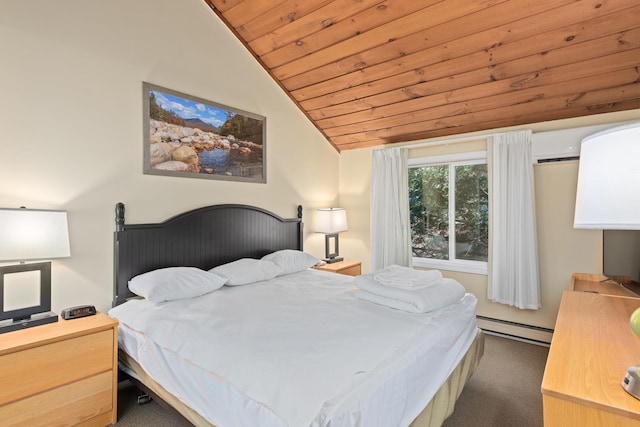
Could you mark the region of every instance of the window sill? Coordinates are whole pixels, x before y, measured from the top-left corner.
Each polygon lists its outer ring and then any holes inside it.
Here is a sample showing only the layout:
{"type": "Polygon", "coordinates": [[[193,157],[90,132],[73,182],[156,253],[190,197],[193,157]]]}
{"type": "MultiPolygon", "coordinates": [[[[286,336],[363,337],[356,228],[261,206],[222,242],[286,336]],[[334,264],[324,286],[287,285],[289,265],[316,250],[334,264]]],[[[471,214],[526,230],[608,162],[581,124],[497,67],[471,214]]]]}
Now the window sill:
{"type": "Polygon", "coordinates": [[[442,260],[437,260],[413,257],[413,266],[418,267],[450,271],[486,275],[488,274],[488,263],[476,261],[466,261],[458,260],[454,261],[442,260]]]}

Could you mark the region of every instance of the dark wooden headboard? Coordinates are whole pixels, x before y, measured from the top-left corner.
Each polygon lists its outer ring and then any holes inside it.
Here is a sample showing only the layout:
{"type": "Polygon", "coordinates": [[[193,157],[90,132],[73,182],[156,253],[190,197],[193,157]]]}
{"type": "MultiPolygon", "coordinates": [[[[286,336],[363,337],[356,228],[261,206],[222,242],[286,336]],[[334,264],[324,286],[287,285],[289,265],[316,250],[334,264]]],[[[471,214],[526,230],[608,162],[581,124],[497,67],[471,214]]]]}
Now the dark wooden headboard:
{"type": "Polygon", "coordinates": [[[204,207],[180,214],[161,223],[153,224],[125,224],[124,215],[125,211],[124,204],[118,203],[116,207],[116,226],[114,246],[114,306],[124,302],[133,295],[128,289],[128,281],[134,276],[163,267],[184,266],[192,266],[207,270],[216,266],[242,258],[260,258],[269,253],[283,249],[303,249],[303,237],[302,206],[298,206],[297,218],[286,219],[266,210],[248,205],[227,204],[204,207]]]}

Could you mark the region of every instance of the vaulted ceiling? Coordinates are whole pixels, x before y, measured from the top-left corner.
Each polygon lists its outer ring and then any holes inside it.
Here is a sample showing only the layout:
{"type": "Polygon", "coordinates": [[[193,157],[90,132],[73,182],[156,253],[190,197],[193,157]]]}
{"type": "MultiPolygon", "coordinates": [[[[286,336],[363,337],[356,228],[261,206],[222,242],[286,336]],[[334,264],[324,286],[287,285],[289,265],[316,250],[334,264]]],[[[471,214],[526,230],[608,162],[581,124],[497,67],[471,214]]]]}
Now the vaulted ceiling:
{"type": "Polygon", "coordinates": [[[634,0],[205,0],[214,11],[338,151],[574,117],[640,108],[640,1],[634,0]]]}

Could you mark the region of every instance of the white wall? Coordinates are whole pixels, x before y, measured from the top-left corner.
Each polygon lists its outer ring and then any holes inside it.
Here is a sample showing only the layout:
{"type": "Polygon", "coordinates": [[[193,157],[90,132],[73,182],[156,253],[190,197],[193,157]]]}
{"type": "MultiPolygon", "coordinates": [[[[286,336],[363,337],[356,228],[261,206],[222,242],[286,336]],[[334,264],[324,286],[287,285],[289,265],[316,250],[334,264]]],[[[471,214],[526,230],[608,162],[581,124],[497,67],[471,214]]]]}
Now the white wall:
{"type": "MultiPolygon", "coordinates": [[[[118,0],[103,2],[80,0],[1,0],[0,5],[0,183],[0,207],[20,207],[68,210],[72,257],[53,261],[53,311],[72,305],[93,304],[106,311],[112,301],[114,206],[119,201],[126,203],[126,219],[128,223],[161,221],[187,209],[221,203],[241,203],[259,206],[285,217],[295,217],[297,204],[304,205],[307,222],[314,208],[338,204],[338,155],[202,0],[118,0]],[[267,117],[267,184],[262,184],[142,175],[142,85],[144,81],[267,117]]],[[[324,255],[323,239],[307,227],[305,249],[319,257],[324,255]]]]}
{"type": "MultiPolygon", "coordinates": [[[[271,210],[282,216],[294,216],[296,204],[303,204],[307,224],[305,248],[318,257],[324,256],[323,237],[311,232],[313,208],[339,205],[348,209],[349,231],[340,235],[341,256],[362,261],[365,273],[369,265],[370,149],[352,150],[338,155],[264,71],[201,0],[117,0],[106,2],[79,0],[1,0],[0,5],[0,161],[0,207],[19,207],[65,209],[69,213],[72,258],[53,261],[53,310],[86,302],[107,310],[112,298],[112,243],[114,203],[126,202],[128,223],[160,221],[187,209],[218,203],[248,203],[271,210]],[[142,175],[142,93],[141,82],[145,81],[267,117],[267,184],[258,184],[142,175]]],[[[553,325],[560,287],[565,289],[572,271],[599,272],[599,232],[583,231],[575,233],[596,233],[596,237],[563,239],[556,232],[556,226],[573,234],[565,214],[557,215],[557,204],[572,204],[574,169],[557,165],[545,167],[545,173],[535,176],[547,214],[538,217],[541,248],[547,261],[541,262],[543,286],[551,315],[530,314],[526,321],[546,326],[553,325]],[[575,263],[554,258],[554,253],[566,254],[572,250],[575,263]]],[[[640,110],[532,125],[536,132],[629,120],[640,118],[640,110]]],[[[480,305],[483,314],[517,318],[513,310],[484,301],[480,305]]],[[[464,281],[482,297],[485,285],[477,276],[464,281]]]]}
{"type": "MultiPolygon", "coordinates": [[[[578,162],[569,162],[535,166],[535,175],[537,214],[537,225],[542,304],[540,311],[522,310],[492,302],[486,298],[487,282],[486,276],[466,273],[442,272],[446,276],[455,278],[465,285],[466,289],[478,297],[478,315],[547,328],[554,327],[562,292],[570,286],[571,276],[573,272],[602,273],[602,231],[573,229],[573,215],[577,182],[578,162]]],[[[363,272],[369,272],[370,214],[370,177],[371,149],[361,149],[343,152],[340,156],[340,205],[348,210],[349,231],[341,235],[341,255],[348,259],[363,260],[363,272]]],[[[534,141],[540,142],[542,152],[550,152],[549,146],[555,143],[564,147],[579,145],[582,138],[591,132],[618,122],[640,119],[640,109],[628,112],[616,113],[524,126],[534,130],[534,141]]],[[[456,136],[452,139],[487,134],[492,132],[478,132],[474,134],[456,136]]],[[[445,140],[447,138],[438,138],[431,141],[445,140]]]]}

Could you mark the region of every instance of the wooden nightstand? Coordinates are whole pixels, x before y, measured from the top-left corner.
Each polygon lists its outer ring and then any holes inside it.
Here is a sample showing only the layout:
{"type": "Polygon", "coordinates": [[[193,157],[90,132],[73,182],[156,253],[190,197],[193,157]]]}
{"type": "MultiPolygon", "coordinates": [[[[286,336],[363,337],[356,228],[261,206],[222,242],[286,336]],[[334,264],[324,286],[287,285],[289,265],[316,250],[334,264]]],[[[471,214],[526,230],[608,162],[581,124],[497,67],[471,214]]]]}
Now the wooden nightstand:
{"type": "Polygon", "coordinates": [[[2,383],[0,390],[0,419],[3,425],[15,426],[76,425],[102,426],[117,423],[117,322],[101,312],[93,316],[66,321],[61,319],[56,323],[0,334],[0,376],[2,383]]]}
{"type": "Polygon", "coordinates": [[[361,274],[361,262],[351,261],[346,260],[330,264],[326,264],[321,266],[313,267],[319,270],[337,273],[352,276],[357,276],[361,274]]]}

